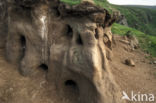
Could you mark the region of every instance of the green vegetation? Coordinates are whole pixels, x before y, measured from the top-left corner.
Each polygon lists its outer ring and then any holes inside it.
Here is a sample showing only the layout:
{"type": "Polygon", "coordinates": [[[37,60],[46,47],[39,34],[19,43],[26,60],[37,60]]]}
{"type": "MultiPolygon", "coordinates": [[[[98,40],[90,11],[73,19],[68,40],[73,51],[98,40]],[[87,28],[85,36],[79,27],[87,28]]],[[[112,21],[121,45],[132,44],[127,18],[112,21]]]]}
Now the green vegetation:
{"type": "Polygon", "coordinates": [[[73,5],[78,4],[82,1],[80,0],[61,0],[61,1],[66,3],[70,5],[73,5]]]}
{"type": "Polygon", "coordinates": [[[112,13],[112,6],[106,1],[108,0],[94,0],[94,3],[97,5],[106,9],[110,12],[112,13]]]}
{"type": "Polygon", "coordinates": [[[112,29],[113,34],[118,34],[123,36],[124,34],[125,36],[128,31],[131,31],[131,34],[136,36],[138,38],[140,45],[140,46],[143,50],[144,51],[151,54],[152,56],[156,57],[156,36],[154,36],[148,35],[135,29],[128,27],[118,24],[114,23],[116,24],[113,24],[112,29]]]}
{"type": "Polygon", "coordinates": [[[95,4],[97,4],[99,6],[103,7],[108,10],[108,11],[112,13],[112,11],[120,11],[126,18],[129,26],[136,29],[141,31],[145,33],[150,35],[154,35],[156,36],[156,9],[145,8],[138,6],[139,7],[135,6],[121,6],[109,4],[107,1],[103,0],[94,0],[95,4]]]}
{"type": "Polygon", "coordinates": [[[112,5],[113,9],[114,7],[115,9],[120,11],[122,15],[123,14],[126,17],[128,24],[130,27],[134,28],[143,32],[150,35],[155,35],[156,37],[156,18],[155,20],[156,16],[156,10],[144,8],[135,7],[131,7],[119,6],[112,5]]]}

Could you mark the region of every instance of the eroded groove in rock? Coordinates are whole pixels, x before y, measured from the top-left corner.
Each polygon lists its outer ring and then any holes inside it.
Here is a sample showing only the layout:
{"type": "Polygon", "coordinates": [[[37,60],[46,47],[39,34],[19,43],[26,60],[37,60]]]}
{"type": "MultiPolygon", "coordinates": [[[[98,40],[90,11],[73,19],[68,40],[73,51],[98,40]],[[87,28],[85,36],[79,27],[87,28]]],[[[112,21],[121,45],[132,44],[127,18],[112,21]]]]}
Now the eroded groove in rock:
{"type": "MultiPolygon", "coordinates": [[[[8,12],[9,16],[9,24],[7,39],[6,47],[7,59],[11,62],[18,64],[20,68],[19,69],[21,74],[25,76],[30,76],[36,73],[37,68],[41,68],[47,71],[47,79],[50,86],[54,87],[58,94],[58,98],[63,98],[60,100],[67,100],[67,103],[125,103],[120,99],[121,97],[120,90],[116,83],[115,83],[110,71],[108,62],[107,51],[111,52],[111,45],[112,39],[111,26],[115,20],[115,17],[112,17],[105,9],[98,7],[91,3],[87,2],[82,2],[81,4],[70,6],[61,2],[57,0],[31,0],[13,0],[9,0],[9,5],[10,7],[8,12]],[[18,42],[21,40],[23,42],[18,42]]],[[[63,103],[66,101],[61,101],[63,103]]]]}
{"type": "Polygon", "coordinates": [[[4,48],[5,46],[6,39],[6,35],[8,31],[6,30],[8,30],[7,27],[8,19],[7,21],[8,17],[7,19],[8,15],[7,9],[8,9],[6,0],[0,0],[0,42],[1,40],[0,44],[0,48],[4,48]]]}

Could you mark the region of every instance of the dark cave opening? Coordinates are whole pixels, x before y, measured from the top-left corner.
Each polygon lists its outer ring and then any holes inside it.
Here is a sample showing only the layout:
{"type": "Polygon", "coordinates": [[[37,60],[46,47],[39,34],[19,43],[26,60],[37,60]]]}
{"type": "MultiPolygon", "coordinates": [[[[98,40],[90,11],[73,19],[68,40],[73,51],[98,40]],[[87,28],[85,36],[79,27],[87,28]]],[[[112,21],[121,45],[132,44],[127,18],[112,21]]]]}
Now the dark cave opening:
{"type": "Polygon", "coordinates": [[[99,39],[98,31],[99,30],[95,29],[95,38],[98,39],[99,39]]]}
{"type": "Polygon", "coordinates": [[[109,39],[110,38],[106,35],[108,34],[104,34],[104,35],[103,39],[105,44],[108,48],[112,49],[111,42],[109,39]]]}
{"type": "Polygon", "coordinates": [[[67,36],[72,38],[73,34],[73,29],[69,26],[71,25],[67,25],[67,36]]]}
{"type": "Polygon", "coordinates": [[[76,39],[77,44],[82,45],[83,45],[83,43],[80,35],[79,33],[77,40],[76,39]]]}
{"type": "Polygon", "coordinates": [[[65,86],[77,91],[79,89],[77,83],[75,81],[71,80],[67,80],[66,82],[65,80],[65,86]]]}
{"type": "Polygon", "coordinates": [[[45,71],[48,71],[48,66],[46,64],[42,64],[38,67],[41,69],[45,71]]]}
{"type": "Polygon", "coordinates": [[[22,59],[24,57],[26,49],[26,38],[22,35],[20,38],[21,49],[22,53],[22,59]]]}
{"type": "Polygon", "coordinates": [[[69,99],[70,101],[74,101],[72,102],[74,103],[75,100],[76,102],[80,95],[80,90],[78,84],[76,83],[77,82],[71,79],[68,80],[67,80],[64,82],[63,95],[64,93],[63,97],[69,99]]]}

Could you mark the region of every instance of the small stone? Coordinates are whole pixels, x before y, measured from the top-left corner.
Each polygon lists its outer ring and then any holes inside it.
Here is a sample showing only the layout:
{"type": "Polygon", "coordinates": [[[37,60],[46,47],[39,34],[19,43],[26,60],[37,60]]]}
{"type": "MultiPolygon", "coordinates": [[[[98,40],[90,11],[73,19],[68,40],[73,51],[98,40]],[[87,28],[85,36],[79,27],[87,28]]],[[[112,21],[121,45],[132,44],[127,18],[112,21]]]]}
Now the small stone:
{"type": "Polygon", "coordinates": [[[131,59],[126,59],[125,62],[126,65],[134,67],[135,65],[134,61],[131,59]]]}
{"type": "Polygon", "coordinates": [[[156,64],[156,61],[153,61],[153,64],[156,64]]]}
{"type": "Polygon", "coordinates": [[[121,42],[125,44],[128,44],[129,46],[130,42],[126,40],[118,40],[121,42]]]}
{"type": "Polygon", "coordinates": [[[13,88],[9,88],[10,91],[13,91],[13,88]]]}

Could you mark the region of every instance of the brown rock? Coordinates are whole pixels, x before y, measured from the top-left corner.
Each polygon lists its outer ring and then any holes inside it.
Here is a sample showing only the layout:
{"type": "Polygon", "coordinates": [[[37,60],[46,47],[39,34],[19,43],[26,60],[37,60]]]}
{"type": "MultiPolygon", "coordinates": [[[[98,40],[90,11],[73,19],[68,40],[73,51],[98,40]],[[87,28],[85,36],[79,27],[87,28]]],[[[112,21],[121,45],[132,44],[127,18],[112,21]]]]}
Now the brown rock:
{"type": "Polygon", "coordinates": [[[134,49],[138,49],[139,47],[139,42],[136,37],[137,36],[135,36],[130,32],[132,31],[128,31],[126,34],[126,36],[128,40],[130,43],[131,48],[134,49]]]}
{"type": "Polygon", "coordinates": [[[130,44],[130,42],[126,40],[118,40],[121,42],[128,45],[130,44]]]}
{"type": "Polygon", "coordinates": [[[156,61],[153,61],[153,64],[156,64],[156,61]]]}
{"type": "Polygon", "coordinates": [[[19,69],[20,73],[24,76],[30,76],[37,72],[38,67],[42,68],[47,71],[47,79],[48,83],[51,87],[56,88],[54,93],[57,93],[59,100],[69,100],[65,103],[125,103],[121,98],[120,90],[117,84],[115,83],[108,65],[108,59],[111,59],[111,49],[112,39],[111,26],[115,19],[108,13],[108,11],[95,5],[91,3],[84,3],[72,6],[68,6],[63,3],[56,2],[59,0],[33,0],[34,2],[30,0],[15,0],[16,3],[10,4],[9,15],[8,31],[6,47],[6,57],[9,62],[17,64],[20,68],[19,69]],[[25,1],[29,1],[31,2],[23,2],[25,1]],[[49,5],[53,3],[53,6],[49,5]]]}
{"type": "Polygon", "coordinates": [[[131,59],[126,59],[125,62],[126,65],[134,67],[135,66],[135,62],[131,59]]]}

